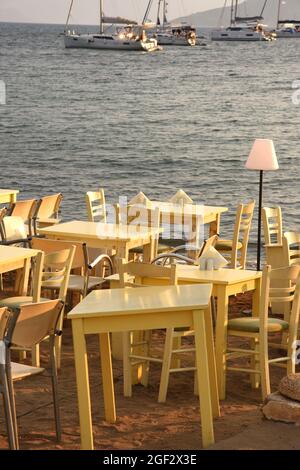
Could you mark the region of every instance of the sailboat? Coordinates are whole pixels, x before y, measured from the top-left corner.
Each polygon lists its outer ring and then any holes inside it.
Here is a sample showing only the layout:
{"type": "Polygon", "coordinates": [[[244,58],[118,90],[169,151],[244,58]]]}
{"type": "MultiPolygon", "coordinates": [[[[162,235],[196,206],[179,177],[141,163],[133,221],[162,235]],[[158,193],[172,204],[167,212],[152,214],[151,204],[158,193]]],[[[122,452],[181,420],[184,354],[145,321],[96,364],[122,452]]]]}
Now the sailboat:
{"type": "Polygon", "coordinates": [[[300,20],[291,19],[285,20],[281,20],[281,7],[283,3],[282,0],[278,0],[278,10],[277,25],[276,34],[278,38],[300,38],[300,20]]]}
{"type": "Polygon", "coordinates": [[[151,52],[159,49],[156,39],[147,37],[144,27],[134,22],[127,23],[129,21],[119,18],[105,18],[104,11],[103,0],[100,0],[100,28],[99,33],[94,34],[94,33],[83,34],[77,33],[68,29],[74,3],[74,0],[71,1],[65,28],[64,39],[66,49],[67,48],[79,48],[94,49],[113,50],[136,51],[144,51],[151,52]],[[124,24],[124,27],[118,28],[116,34],[106,34],[104,31],[104,24],[124,24]]]}
{"type": "MultiPolygon", "coordinates": [[[[212,41],[249,41],[253,42],[260,41],[269,41],[275,39],[276,37],[275,33],[270,33],[265,30],[265,26],[261,22],[263,19],[263,14],[268,0],[265,1],[260,15],[256,16],[239,17],[238,12],[239,0],[231,0],[231,10],[230,25],[227,29],[222,28],[211,33],[211,37],[212,41]]],[[[223,10],[227,7],[227,1],[226,0],[223,10]]]]}
{"type": "MultiPolygon", "coordinates": [[[[195,46],[197,41],[196,32],[195,28],[191,26],[187,25],[173,25],[168,22],[167,16],[167,12],[168,4],[167,0],[158,0],[158,5],[156,27],[156,31],[153,37],[157,39],[158,44],[164,46],[195,46]]],[[[144,21],[147,22],[147,16],[150,10],[154,0],[149,1],[144,21]]]]}

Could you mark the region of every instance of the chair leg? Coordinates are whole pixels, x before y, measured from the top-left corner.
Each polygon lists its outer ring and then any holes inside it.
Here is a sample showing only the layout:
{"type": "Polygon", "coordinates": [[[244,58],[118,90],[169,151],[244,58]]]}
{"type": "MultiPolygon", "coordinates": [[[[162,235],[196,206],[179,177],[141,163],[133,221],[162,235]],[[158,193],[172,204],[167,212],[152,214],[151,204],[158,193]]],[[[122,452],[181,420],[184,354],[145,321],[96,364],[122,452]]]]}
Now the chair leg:
{"type": "Polygon", "coordinates": [[[260,381],[261,375],[259,370],[260,366],[259,361],[260,363],[259,353],[260,347],[259,342],[257,338],[253,339],[251,339],[251,343],[252,349],[254,349],[256,353],[256,354],[252,355],[250,360],[251,362],[251,368],[254,369],[258,369],[258,373],[256,374],[250,374],[250,378],[251,386],[254,389],[258,389],[260,385],[260,381]]]}
{"type": "Polygon", "coordinates": [[[216,324],[217,319],[216,304],[214,296],[211,296],[211,311],[213,323],[213,326],[217,325],[216,324]]]}
{"type": "Polygon", "coordinates": [[[40,345],[38,344],[31,349],[32,359],[32,366],[35,367],[40,367],[40,345]]]}
{"type": "Polygon", "coordinates": [[[195,371],[194,376],[194,395],[198,397],[199,395],[199,391],[198,380],[197,371],[195,371]]]}
{"type": "Polygon", "coordinates": [[[8,389],[10,400],[11,410],[12,420],[14,428],[15,442],[16,447],[17,451],[19,449],[18,428],[17,422],[16,407],[14,390],[12,377],[11,372],[11,368],[10,351],[8,351],[6,370],[7,382],[8,389]]]}
{"type": "Polygon", "coordinates": [[[261,378],[262,398],[263,400],[271,393],[270,384],[269,361],[268,352],[268,344],[267,337],[264,341],[261,334],[259,345],[259,352],[260,366],[261,378]]]}
{"type": "Polygon", "coordinates": [[[55,337],[51,336],[50,339],[50,349],[51,371],[52,388],[53,396],[53,400],[55,420],[57,441],[60,442],[62,437],[61,423],[59,403],[58,386],[57,367],[56,360],[55,341],[55,337]]]}
{"type": "Polygon", "coordinates": [[[10,399],[8,386],[6,373],[4,365],[0,365],[0,370],[2,389],[4,405],[5,417],[6,424],[8,436],[9,446],[10,450],[17,450],[15,435],[14,431],[14,427],[11,409],[11,403],[10,399]]]}
{"type": "Polygon", "coordinates": [[[130,340],[131,336],[131,332],[124,332],[122,336],[123,336],[123,392],[125,397],[131,397],[132,395],[132,370],[130,357],[131,347],[131,342],[130,340]]]}
{"type": "Polygon", "coordinates": [[[166,336],[164,348],[163,362],[162,367],[160,383],[159,392],[158,403],[165,403],[167,395],[169,380],[172,355],[174,331],[173,327],[166,330],[166,336]]]}

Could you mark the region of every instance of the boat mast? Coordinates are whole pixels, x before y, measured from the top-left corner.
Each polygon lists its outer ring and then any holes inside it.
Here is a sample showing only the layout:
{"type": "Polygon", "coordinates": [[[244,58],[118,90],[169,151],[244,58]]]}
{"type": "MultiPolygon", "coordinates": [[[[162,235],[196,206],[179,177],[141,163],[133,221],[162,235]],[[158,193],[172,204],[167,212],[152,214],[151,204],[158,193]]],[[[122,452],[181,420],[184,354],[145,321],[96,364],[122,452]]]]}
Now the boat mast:
{"type": "Polygon", "coordinates": [[[231,11],[230,22],[230,26],[233,26],[234,22],[234,6],[235,0],[231,0],[231,11]]]}
{"type": "Polygon", "coordinates": [[[240,0],[236,0],[235,4],[234,17],[234,24],[236,24],[236,19],[238,15],[238,1],[240,0]]]}
{"type": "Polygon", "coordinates": [[[156,25],[157,27],[160,26],[160,11],[162,0],[159,0],[158,3],[157,18],[156,25]]]}
{"type": "Polygon", "coordinates": [[[65,32],[67,31],[68,24],[69,26],[69,21],[71,16],[74,0],[71,0],[69,9],[67,19],[66,21],[64,33],[65,32]]]}
{"type": "Polygon", "coordinates": [[[278,7],[277,22],[277,29],[279,29],[279,25],[281,12],[281,0],[279,0],[278,3],[278,7]]]}
{"type": "Polygon", "coordinates": [[[152,6],[153,0],[149,0],[146,10],[142,23],[144,25],[148,18],[149,13],[152,6]]]}
{"type": "Polygon", "coordinates": [[[104,30],[103,25],[103,18],[104,14],[103,9],[103,0],[100,0],[100,34],[103,34],[104,30]]]}
{"type": "Polygon", "coordinates": [[[167,23],[167,4],[166,0],[163,0],[163,29],[165,25],[165,23],[167,23]]]}

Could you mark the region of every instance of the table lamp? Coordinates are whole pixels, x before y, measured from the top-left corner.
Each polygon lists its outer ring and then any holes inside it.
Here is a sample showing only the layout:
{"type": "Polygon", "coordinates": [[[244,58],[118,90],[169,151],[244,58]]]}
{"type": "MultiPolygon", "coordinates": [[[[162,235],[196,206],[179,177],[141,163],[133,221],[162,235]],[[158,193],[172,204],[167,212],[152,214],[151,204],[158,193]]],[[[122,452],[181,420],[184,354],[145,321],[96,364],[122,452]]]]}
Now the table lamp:
{"type": "Polygon", "coordinates": [[[260,271],[261,257],[261,236],[262,214],[263,181],[263,171],[274,171],[279,169],[277,158],[273,141],[268,139],[257,139],[254,143],[251,151],[247,161],[245,167],[250,170],[255,170],[260,172],[259,195],[258,231],[257,248],[257,271],[260,271]]]}

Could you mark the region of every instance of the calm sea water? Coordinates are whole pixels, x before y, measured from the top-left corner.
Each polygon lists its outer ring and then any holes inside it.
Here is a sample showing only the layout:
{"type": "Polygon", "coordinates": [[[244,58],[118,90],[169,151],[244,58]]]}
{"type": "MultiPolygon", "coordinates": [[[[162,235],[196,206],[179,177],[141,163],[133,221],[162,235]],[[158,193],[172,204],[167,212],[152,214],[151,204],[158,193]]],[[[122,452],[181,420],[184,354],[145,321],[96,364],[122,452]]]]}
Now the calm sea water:
{"type": "Polygon", "coordinates": [[[132,196],[141,189],[151,198],[167,199],[179,188],[183,188],[197,201],[207,204],[228,206],[231,210],[222,219],[222,233],[229,235],[233,224],[235,207],[239,201],[258,197],[258,174],[243,169],[254,138],[274,138],[280,165],[280,171],[266,174],[264,198],[265,205],[282,205],[285,229],[299,229],[300,221],[299,167],[299,141],[300,107],[292,104],[292,82],[300,79],[300,40],[283,40],[272,43],[224,44],[212,43],[206,47],[186,48],[167,48],[162,52],[153,54],[63,49],[62,26],[0,24],[0,79],[7,83],[7,106],[0,106],[0,187],[20,188],[22,198],[39,196],[59,191],[64,193],[63,218],[86,218],[84,192],[104,186],[109,201],[114,201],[121,195],[132,196]]]}

